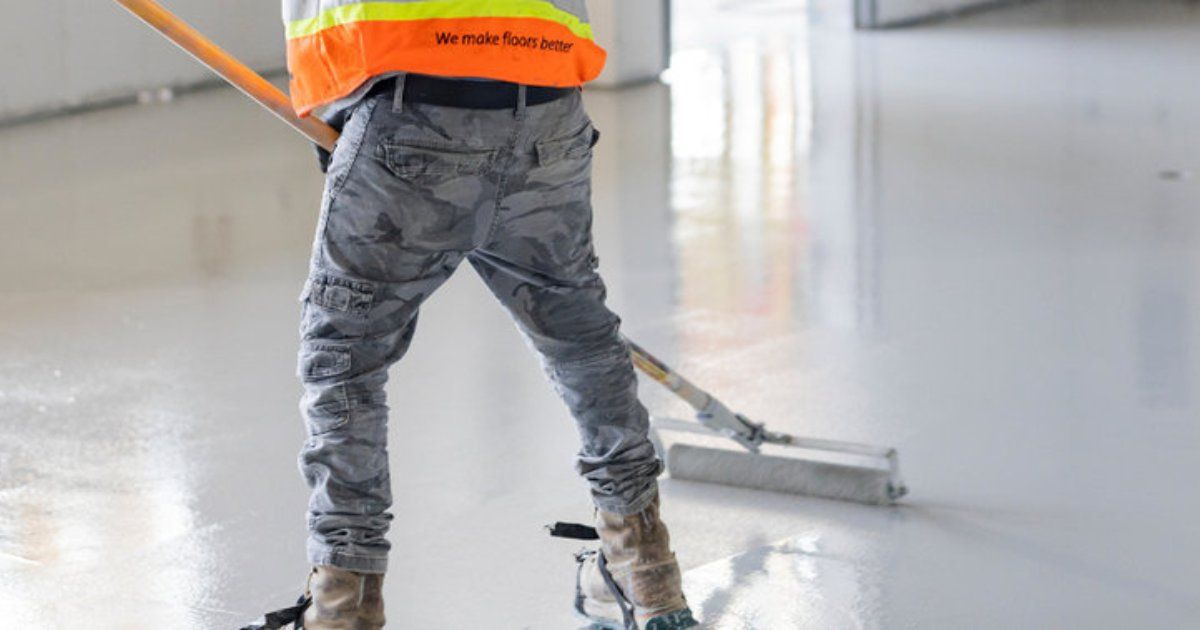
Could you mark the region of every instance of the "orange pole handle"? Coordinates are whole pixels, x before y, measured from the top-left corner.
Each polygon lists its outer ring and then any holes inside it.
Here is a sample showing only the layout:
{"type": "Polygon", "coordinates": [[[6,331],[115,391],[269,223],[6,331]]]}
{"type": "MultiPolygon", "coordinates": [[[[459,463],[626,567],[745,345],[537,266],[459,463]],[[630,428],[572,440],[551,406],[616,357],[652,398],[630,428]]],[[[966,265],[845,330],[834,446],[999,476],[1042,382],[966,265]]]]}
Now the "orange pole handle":
{"type": "Polygon", "coordinates": [[[328,150],[332,149],[339,135],[337,131],[317,118],[297,116],[287,95],[154,0],[114,0],[169,40],[187,52],[228,82],[315,143],[328,150]]]}

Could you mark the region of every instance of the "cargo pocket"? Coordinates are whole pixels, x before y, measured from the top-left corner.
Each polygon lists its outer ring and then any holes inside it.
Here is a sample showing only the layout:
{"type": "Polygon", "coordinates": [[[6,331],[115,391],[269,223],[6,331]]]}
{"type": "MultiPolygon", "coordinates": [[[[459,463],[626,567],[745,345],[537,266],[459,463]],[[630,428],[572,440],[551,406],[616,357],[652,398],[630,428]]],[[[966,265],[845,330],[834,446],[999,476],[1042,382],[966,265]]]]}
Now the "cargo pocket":
{"type": "Polygon", "coordinates": [[[351,350],[347,345],[309,342],[302,346],[299,364],[299,375],[302,380],[309,383],[322,380],[341,375],[349,371],[351,367],[351,350]]]}
{"type": "Polygon", "coordinates": [[[328,274],[316,274],[307,283],[301,298],[327,310],[347,313],[359,316],[366,316],[370,309],[374,300],[375,286],[368,282],[352,280],[328,274]]]}
{"type": "Polygon", "coordinates": [[[344,383],[320,390],[307,392],[302,403],[302,407],[305,412],[306,423],[310,435],[315,436],[321,435],[345,426],[350,421],[350,406],[344,383]]]}

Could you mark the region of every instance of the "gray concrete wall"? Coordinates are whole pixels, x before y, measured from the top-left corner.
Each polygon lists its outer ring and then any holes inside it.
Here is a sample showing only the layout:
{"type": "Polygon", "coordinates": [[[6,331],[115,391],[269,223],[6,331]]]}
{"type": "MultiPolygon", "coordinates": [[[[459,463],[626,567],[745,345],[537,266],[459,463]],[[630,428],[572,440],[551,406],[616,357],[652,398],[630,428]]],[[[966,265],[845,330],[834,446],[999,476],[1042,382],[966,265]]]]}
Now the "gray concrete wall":
{"type": "MultiPolygon", "coordinates": [[[[39,0],[34,4],[2,0],[6,17],[0,24],[4,54],[0,56],[0,120],[11,120],[36,114],[129,97],[141,90],[168,85],[187,85],[212,79],[209,72],[110,0],[39,0]]],[[[247,63],[260,70],[278,70],[285,66],[279,3],[274,0],[163,0],[163,4],[247,63]]]]}
{"type": "MultiPolygon", "coordinates": [[[[166,86],[183,87],[214,80],[213,74],[110,0],[39,0],[36,10],[15,10],[16,0],[0,0],[5,5],[14,5],[0,25],[0,41],[4,42],[5,55],[0,55],[0,122],[9,122],[95,104],[132,99],[140,91],[166,86]]],[[[667,0],[593,0],[590,5],[598,39],[610,52],[609,64],[596,85],[615,86],[655,79],[667,66],[667,0]]],[[[260,71],[279,71],[286,65],[278,0],[162,0],[164,5],[247,64],[260,71]]]]}
{"type": "Polygon", "coordinates": [[[593,85],[604,87],[615,87],[657,80],[660,74],[665,70],[669,60],[669,4],[667,0],[590,0],[588,4],[591,23],[598,43],[608,51],[608,60],[604,71],[593,85]]]}
{"type": "Polygon", "coordinates": [[[991,7],[1017,3],[1027,0],[856,0],[856,26],[860,28],[883,28],[915,24],[991,7]]]}

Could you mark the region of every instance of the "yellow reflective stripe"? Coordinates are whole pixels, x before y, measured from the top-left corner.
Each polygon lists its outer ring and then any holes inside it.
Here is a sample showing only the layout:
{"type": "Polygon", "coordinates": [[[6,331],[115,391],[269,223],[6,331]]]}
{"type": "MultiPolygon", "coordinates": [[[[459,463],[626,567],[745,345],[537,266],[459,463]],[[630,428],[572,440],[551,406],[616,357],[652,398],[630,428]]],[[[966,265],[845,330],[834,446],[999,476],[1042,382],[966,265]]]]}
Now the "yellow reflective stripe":
{"type": "Polygon", "coordinates": [[[315,17],[292,21],[286,25],[286,35],[289,40],[310,35],[331,27],[363,21],[402,21],[436,19],[474,18],[541,18],[563,25],[577,36],[589,40],[593,39],[591,25],[583,22],[575,15],[543,0],[477,0],[473,2],[436,0],[413,2],[363,2],[338,6],[325,10],[315,17]]]}

